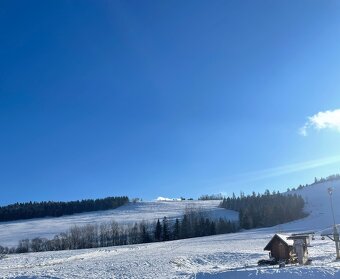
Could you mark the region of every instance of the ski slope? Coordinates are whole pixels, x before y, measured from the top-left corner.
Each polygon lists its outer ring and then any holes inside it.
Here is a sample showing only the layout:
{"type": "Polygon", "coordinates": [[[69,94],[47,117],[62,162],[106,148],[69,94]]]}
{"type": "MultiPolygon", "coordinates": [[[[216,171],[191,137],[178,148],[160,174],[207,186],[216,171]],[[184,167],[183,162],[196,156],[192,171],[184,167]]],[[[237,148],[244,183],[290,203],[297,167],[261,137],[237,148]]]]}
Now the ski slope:
{"type": "Polygon", "coordinates": [[[253,278],[297,278],[301,279],[310,278],[340,278],[340,262],[335,261],[335,250],[334,243],[328,239],[322,240],[319,234],[333,223],[331,215],[329,199],[327,188],[333,185],[334,189],[333,193],[335,216],[336,220],[340,220],[340,181],[313,185],[296,192],[307,199],[306,209],[310,212],[309,216],[301,220],[274,227],[246,231],[230,234],[174,241],[116,247],[82,250],[35,253],[16,255],[11,255],[4,259],[0,260],[0,278],[157,278],[170,278],[205,279],[234,278],[238,279],[253,278]],[[263,249],[275,232],[292,232],[308,231],[316,231],[316,238],[309,249],[309,255],[312,260],[312,264],[308,266],[288,265],[284,268],[272,267],[257,267],[256,262],[261,259],[269,256],[263,249]]]}
{"type": "Polygon", "coordinates": [[[315,184],[314,184],[299,190],[290,192],[291,194],[295,193],[302,196],[306,202],[305,211],[309,213],[309,216],[305,219],[296,221],[286,224],[280,226],[283,230],[288,231],[306,231],[311,230],[316,232],[320,232],[326,228],[333,225],[333,221],[331,209],[330,200],[328,192],[328,188],[331,187],[334,189],[332,196],[336,223],[340,223],[340,180],[315,184]]]}
{"type": "Polygon", "coordinates": [[[131,203],[112,210],[92,212],[59,217],[57,218],[45,218],[16,221],[0,223],[0,245],[11,247],[17,245],[19,240],[37,237],[53,238],[58,233],[64,232],[74,225],[98,224],[114,220],[121,224],[126,224],[144,221],[152,222],[158,219],[162,219],[165,215],[170,219],[175,218],[179,218],[183,215],[186,208],[196,208],[202,210],[208,216],[215,218],[226,218],[230,220],[238,220],[238,213],[234,211],[227,211],[218,207],[220,201],[191,201],[167,201],[145,202],[131,203]]]}

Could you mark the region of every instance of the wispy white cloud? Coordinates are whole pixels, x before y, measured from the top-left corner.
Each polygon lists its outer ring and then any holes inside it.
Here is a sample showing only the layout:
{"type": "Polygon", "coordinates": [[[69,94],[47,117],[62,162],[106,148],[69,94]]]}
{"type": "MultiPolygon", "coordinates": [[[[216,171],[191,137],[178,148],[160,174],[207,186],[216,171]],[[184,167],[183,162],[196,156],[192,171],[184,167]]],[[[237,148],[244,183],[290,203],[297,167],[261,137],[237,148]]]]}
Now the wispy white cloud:
{"type": "Polygon", "coordinates": [[[324,166],[333,164],[338,163],[340,162],[340,156],[334,156],[330,157],[327,157],[314,160],[307,161],[296,163],[281,166],[252,172],[247,173],[246,175],[251,176],[253,180],[257,180],[284,175],[307,170],[317,168],[324,166]]]}
{"type": "Polygon", "coordinates": [[[323,129],[331,129],[340,132],[340,109],[336,109],[338,110],[330,110],[322,112],[318,112],[318,113],[312,116],[308,117],[308,120],[303,127],[301,127],[299,131],[300,135],[305,136],[307,136],[310,129],[322,130],[323,129]]]}
{"type": "Polygon", "coordinates": [[[291,174],[319,168],[324,167],[330,165],[339,164],[340,160],[340,155],[334,156],[321,158],[313,160],[298,162],[293,163],[265,169],[246,172],[223,178],[221,178],[218,180],[205,181],[205,184],[215,184],[219,185],[221,190],[222,188],[229,184],[232,185],[239,184],[241,185],[263,180],[270,178],[278,177],[291,174]]]}

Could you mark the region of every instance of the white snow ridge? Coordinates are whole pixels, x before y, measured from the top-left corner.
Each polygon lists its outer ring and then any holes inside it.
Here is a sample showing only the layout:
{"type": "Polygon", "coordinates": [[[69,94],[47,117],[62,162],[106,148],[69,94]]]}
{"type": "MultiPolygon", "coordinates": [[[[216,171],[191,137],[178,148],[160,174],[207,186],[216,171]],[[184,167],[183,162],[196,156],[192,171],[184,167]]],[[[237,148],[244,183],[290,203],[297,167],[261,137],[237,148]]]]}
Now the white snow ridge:
{"type": "MultiPolygon", "coordinates": [[[[306,199],[306,211],[310,212],[309,216],[301,220],[269,228],[250,230],[237,233],[173,241],[115,247],[80,250],[21,254],[10,255],[0,260],[0,278],[126,278],[214,278],[234,278],[238,279],[249,278],[340,278],[340,262],[335,261],[335,245],[330,239],[321,239],[320,232],[333,224],[327,188],[331,186],[335,189],[333,193],[335,219],[340,223],[340,181],[315,184],[300,190],[296,192],[306,199]],[[286,265],[283,269],[276,266],[257,266],[257,261],[268,257],[268,253],[263,249],[274,234],[280,232],[287,233],[315,231],[315,239],[308,248],[311,264],[306,266],[292,265],[286,265]]],[[[122,219],[137,220],[142,216],[153,219],[158,218],[168,210],[170,217],[179,216],[185,207],[185,203],[177,202],[159,202],[135,204],[111,211],[112,216],[121,216],[117,212],[126,212],[122,219]],[[147,210],[148,206],[158,208],[153,210],[147,210]]],[[[81,220],[85,223],[101,216],[106,216],[107,212],[83,214],[53,219],[45,219],[26,222],[43,222],[45,227],[57,220],[61,220],[67,223],[70,217],[74,221],[81,220]]],[[[15,237],[15,231],[25,228],[25,221],[4,224],[0,225],[0,243],[5,240],[10,242],[5,235],[6,227],[15,237]]],[[[195,201],[196,204],[210,210],[216,209],[219,215],[218,202],[205,202],[195,201]]]]}

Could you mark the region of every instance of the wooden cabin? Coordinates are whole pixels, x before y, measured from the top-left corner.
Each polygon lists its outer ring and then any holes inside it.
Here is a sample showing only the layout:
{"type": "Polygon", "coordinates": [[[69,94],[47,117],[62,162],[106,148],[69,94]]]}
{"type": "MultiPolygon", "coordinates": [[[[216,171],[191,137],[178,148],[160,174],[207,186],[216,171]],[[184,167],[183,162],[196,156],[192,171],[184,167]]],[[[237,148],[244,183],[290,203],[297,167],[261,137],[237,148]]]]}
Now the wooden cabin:
{"type": "Polygon", "coordinates": [[[266,251],[270,251],[270,256],[275,258],[278,261],[288,261],[290,258],[290,256],[293,252],[293,240],[289,239],[288,240],[289,235],[279,234],[275,234],[269,242],[264,249],[266,251]]]}

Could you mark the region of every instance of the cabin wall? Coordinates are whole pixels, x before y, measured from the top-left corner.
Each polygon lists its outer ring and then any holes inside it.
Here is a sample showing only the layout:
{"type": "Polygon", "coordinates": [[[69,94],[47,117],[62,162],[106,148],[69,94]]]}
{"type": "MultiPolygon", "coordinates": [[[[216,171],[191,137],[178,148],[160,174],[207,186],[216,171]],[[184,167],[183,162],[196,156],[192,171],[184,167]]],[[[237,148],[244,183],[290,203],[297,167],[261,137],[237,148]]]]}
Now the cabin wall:
{"type": "Polygon", "coordinates": [[[294,249],[298,259],[299,264],[300,264],[304,265],[308,263],[308,253],[307,246],[306,242],[302,239],[295,239],[294,242],[294,249]]]}
{"type": "Polygon", "coordinates": [[[289,257],[290,248],[284,243],[278,239],[274,239],[272,242],[271,249],[271,256],[278,260],[288,260],[290,256],[289,257]]]}

